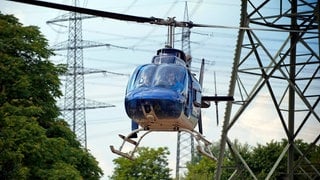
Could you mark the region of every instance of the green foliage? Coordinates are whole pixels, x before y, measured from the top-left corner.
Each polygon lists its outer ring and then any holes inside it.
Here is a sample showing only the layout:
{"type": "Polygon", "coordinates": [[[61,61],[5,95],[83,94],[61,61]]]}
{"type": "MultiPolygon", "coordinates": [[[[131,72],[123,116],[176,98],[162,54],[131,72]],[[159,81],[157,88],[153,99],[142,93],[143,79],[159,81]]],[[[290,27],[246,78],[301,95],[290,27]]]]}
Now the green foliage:
{"type": "MultiPolygon", "coordinates": [[[[279,141],[281,142],[272,141],[263,145],[258,143],[256,147],[251,147],[247,144],[242,145],[236,140],[233,144],[241,155],[258,179],[264,179],[268,174],[275,163],[278,159],[280,155],[288,144],[286,140],[279,141]]],[[[314,168],[319,171],[320,167],[320,145],[310,144],[306,143],[301,140],[296,140],[295,145],[299,150],[304,153],[305,157],[311,162],[308,164],[296,149],[294,152],[295,164],[300,163],[300,167],[295,169],[295,179],[305,179],[304,172],[299,168],[301,168],[306,172],[314,172],[314,168]],[[310,167],[310,163],[314,166],[310,167]]],[[[197,179],[213,179],[216,166],[216,162],[204,157],[191,162],[187,165],[188,171],[185,178],[190,180],[197,179]]],[[[237,168],[238,171],[233,178],[238,179],[252,179],[252,178],[248,171],[244,167],[243,163],[237,159],[230,149],[226,149],[225,156],[223,166],[223,170],[222,174],[221,179],[228,179],[237,168]]],[[[271,178],[274,179],[281,178],[286,173],[287,169],[287,155],[284,155],[283,159],[280,162],[276,169],[271,178]]],[[[216,152],[219,145],[215,143],[212,149],[216,152]]]]}
{"type": "Polygon", "coordinates": [[[160,179],[163,180],[170,179],[170,170],[168,167],[168,162],[167,155],[169,155],[169,152],[167,148],[160,148],[156,149],[143,147],[138,149],[138,157],[133,161],[123,157],[120,157],[113,160],[115,167],[113,174],[110,178],[116,180],[124,180],[124,179],[128,180],[132,179],[137,180],[149,180],[151,179],[156,180],[160,179]]]}
{"type": "MultiPolygon", "coordinates": [[[[249,165],[258,178],[263,178],[267,176],[267,174],[273,166],[284,149],[288,144],[287,140],[284,139],[280,142],[272,141],[263,145],[259,144],[255,147],[254,147],[250,157],[247,161],[249,165]]],[[[299,139],[295,141],[295,146],[302,152],[308,152],[304,154],[313,164],[316,164],[320,161],[312,158],[315,156],[320,156],[319,151],[316,150],[320,148],[316,145],[309,151],[310,144],[306,143],[299,139]]],[[[274,178],[280,177],[286,174],[287,168],[287,154],[285,154],[277,168],[275,172],[272,176],[274,178]]],[[[295,163],[302,162],[303,165],[299,166],[307,172],[312,172],[313,170],[309,164],[304,161],[299,152],[295,149],[294,151],[295,163]]],[[[299,179],[301,175],[297,175],[305,173],[299,168],[294,169],[295,173],[296,173],[295,178],[299,179]]],[[[316,165],[317,169],[320,169],[320,167],[316,165]]],[[[303,180],[303,175],[301,177],[303,180]]]]}
{"type": "MultiPolygon", "coordinates": [[[[266,143],[266,145],[258,144],[257,145],[257,146],[253,148],[253,153],[252,151],[251,156],[247,161],[251,168],[253,172],[257,173],[257,177],[261,177],[262,178],[267,176],[267,174],[270,170],[280,155],[284,147],[284,144],[280,142],[271,141],[270,143],[266,143]]],[[[278,171],[283,172],[285,172],[285,164],[283,161],[278,169],[278,171]]]]}
{"type": "Polygon", "coordinates": [[[61,96],[60,83],[58,76],[65,71],[64,66],[57,66],[48,61],[49,56],[53,54],[48,48],[47,40],[40,33],[38,28],[33,26],[23,27],[14,16],[0,14],[0,179],[99,179],[103,173],[94,157],[81,147],[74,134],[68,127],[66,122],[58,118],[59,112],[55,99],[61,96]]]}
{"type": "MultiPolygon", "coordinates": [[[[216,162],[206,157],[202,156],[196,156],[196,160],[194,160],[187,165],[188,172],[186,173],[186,177],[184,177],[188,180],[201,179],[214,179],[216,166],[217,164],[216,162]]],[[[226,151],[225,153],[224,166],[228,168],[224,171],[222,175],[222,179],[224,179],[224,177],[229,177],[239,162],[238,162],[234,159],[231,151],[226,151]]],[[[248,157],[250,153],[250,148],[248,144],[244,144],[244,145],[240,144],[236,139],[234,143],[234,145],[239,151],[240,154],[244,157],[248,157]]],[[[211,150],[214,154],[220,154],[219,150],[220,144],[218,143],[213,143],[211,150]]]]}
{"type": "Polygon", "coordinates": [[[187,166],[188,171],[185,178],[187,180],[204,180],[213,179],[214,175],[214,172],[216,168],[216,162],[213,161],[213,160],[206,157],[202,157],[197,163],[188,163],[187,166]]]}

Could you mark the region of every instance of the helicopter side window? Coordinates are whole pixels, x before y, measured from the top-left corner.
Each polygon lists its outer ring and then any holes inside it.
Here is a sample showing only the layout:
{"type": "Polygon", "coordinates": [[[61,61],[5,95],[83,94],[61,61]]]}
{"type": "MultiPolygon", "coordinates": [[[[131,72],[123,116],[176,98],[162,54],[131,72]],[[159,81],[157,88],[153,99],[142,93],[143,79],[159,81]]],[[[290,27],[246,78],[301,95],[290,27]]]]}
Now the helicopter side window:
{"type": "Polygon", "coordinates": [[[201,88],[199,84],[198,83],[194,83],[197,81],[193,81],[193,102],[196,107],[201,107],[202,96],[201,93],[201,88]]]}
{"type": "Polygon", "coordinates": [[[195,91],[195,95],[194,104],[196,107],[201,107],[201,92],[198,90],[193,90],[195,91]]]}

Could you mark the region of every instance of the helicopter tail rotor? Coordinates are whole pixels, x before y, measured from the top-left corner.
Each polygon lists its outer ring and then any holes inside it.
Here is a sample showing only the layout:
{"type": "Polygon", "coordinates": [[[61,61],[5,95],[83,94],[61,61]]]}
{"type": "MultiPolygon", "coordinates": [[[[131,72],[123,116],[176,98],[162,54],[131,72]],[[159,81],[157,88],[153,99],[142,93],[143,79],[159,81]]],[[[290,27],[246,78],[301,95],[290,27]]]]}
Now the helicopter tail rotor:
{"type": "MultiPolygon", "coordinates": [[[[210,107],[210,102],[213,101],[215,102],[216,107],[215,112],[216,110],[216,116],[217,126],[219,123],[219,117],[218,106],[218,102],[223,101],[234,101],[234,98],[231,96],[219,96],[217,95],[216,80],[216,75],[214,71],[214,77],[215,95],[213,96],[202,96],[201,108],[206,108],[210,107]]],[[[204,59],[202,59],[202,61],[200,71],[199,82],[201,86],[201,88],[203,83],[204,65],[204,59]]],[[[202,133],[202,121],[201,116],[200,114],[199,127],[199,132],[202,133]],[[201,127],[201,132],[200,130],[201,127]]]]}

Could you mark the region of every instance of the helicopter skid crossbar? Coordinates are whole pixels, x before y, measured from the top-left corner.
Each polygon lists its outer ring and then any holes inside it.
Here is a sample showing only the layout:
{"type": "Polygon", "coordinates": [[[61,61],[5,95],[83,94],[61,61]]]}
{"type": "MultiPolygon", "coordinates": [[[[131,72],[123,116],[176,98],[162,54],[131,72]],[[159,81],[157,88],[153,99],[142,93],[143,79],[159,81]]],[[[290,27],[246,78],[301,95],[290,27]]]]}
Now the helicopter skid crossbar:
{"type": "MultiPolygon", "coordinates": [[[[110,148],[112,152],[120,156],[133,160],[135,159],[134,154],[135,154],[140,143],[143,138],[143,137],[152,132],[154,131],[152,130],[147,130],[143,128],[141,128],[131,132],[128,136],[120,135],[119,134],[120,137],[123,141],[119,149],[120,150],[115,149],[111,144],[110,148]],[[134,146],[132,151],[127,152],[123,152],[126,141],[134,146]],[[130,137],[136,133],[140,132],[141,131],[145,131],[143,135],[138,138],[137,141],[131,139],[130,137]]],[[[188,133],[193,136],[196,140],[198,144],[197,147],[197,151],[198,149],[199,153],[215,161],[217,160],[210,150],[210,146],[212,143],[206,139],[199,132],[182,128],[179,128],[178,131],[183,131],[188,133]]]]}
{"type": "Polygon", "coordinates": [[[116,154],[131,160],[134,160],[132,156],[130,154],[121,152],[121,151],[115,149],[113,145],[111,145],[110,148],[112,152],[116,154]]]}
{"type": "Polygon", "coordinates": [[[124,140],[123,141],[119,149],[120,150],[116,150],[111,144],[110,148],[112,152],[121,156],[127,158],[131,160],[134,160],[134,154],[137,150],[137,148],[139,145],[141,141],[144,136],[151,132],[152,131],[146,131],[139,139],[138,137],[138,141],[132,140],[133,139],[129,137],[131,137],[135,134],[136,134],[141,131],[142,131],[146,130],[144,128],[140,128],[133,131],[127,136],[126,136],[119,134],[119,137],[124,140]],[[128,152],[122,152],[126,143],[127,142],[131,144],[135,146],[134,147],[132,151],[128,152]]]}

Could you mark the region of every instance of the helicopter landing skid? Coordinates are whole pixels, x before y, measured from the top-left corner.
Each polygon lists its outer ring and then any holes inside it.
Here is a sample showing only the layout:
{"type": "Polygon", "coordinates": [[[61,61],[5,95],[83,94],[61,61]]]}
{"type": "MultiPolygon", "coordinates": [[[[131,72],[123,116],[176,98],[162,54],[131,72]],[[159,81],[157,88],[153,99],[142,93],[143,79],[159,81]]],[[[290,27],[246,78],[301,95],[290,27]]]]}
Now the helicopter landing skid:
{"type": "Polygon", "coordinates": [[[141,141],[144,136],[151,132],[152,131],[146,131],[139,139],[138,137],[138,141],[136,141],[130,138],[131,137],[141,131],[142,131],[146,130],[144,128],[140,128],[133,131],[127,136],[126,136],[119,134],[119,136],[122,140],[123,138],[123,142],[120,147],[119,150],[116,150],[112,144],[110,147],[111,151],[116,154],[129,159],[132,160],[134,160],[134,154],[137,150],[137,148],[139,145],[141,141]],[[122,152],[123,149],[126,142],[127,142],[133,145],[134,147],[132,151],[125,153],[127,152],[122,152]]]}
{"type": "MultiPolygon", "coordinates": [[[[123,141],[119,149],[120,150],[115,149],[113,145],[109,145],[112,152],[116,154],[131,160],[135,159],[134,155],[143,137],[152,132],[154,131],[150,130],[147,130],[143,128],[141,128],[131,132],[128,136],[126,136],[119,134],[119,136],[123,141]],[[124,147],[126,143],[127,142],[134,146],[133,150],[128,152],[123,152],[124,147]],[[134,140],[130,138],[133,135],[141,131],[146,131],[142,136],[137,139],[137,141],[134,140]]],[[[181,128],[180,127],[178,131],[183,131],[188,133],[192,135],[196,140],[198,144],[197,147],[197,151],[198,149],[199,153],[215,161],[217,161],[216,157],[214,156],[210,150],[210,146],[212,143],[205,139],[206,138],[196,131],[192,131],[187,129],[181,128]]]]}

